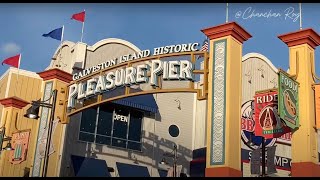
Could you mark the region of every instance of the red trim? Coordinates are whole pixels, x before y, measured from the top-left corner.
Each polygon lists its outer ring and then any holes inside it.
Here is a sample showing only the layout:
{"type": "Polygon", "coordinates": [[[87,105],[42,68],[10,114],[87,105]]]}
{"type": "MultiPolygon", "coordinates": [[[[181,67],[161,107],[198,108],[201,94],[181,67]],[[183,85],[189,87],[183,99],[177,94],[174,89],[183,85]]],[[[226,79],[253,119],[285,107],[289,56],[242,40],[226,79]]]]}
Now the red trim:
{"type": "Polygon", "coordinates": [[[291,146],[291,143],[287,143],[276,140],[276,143],[286,145],[291,146]]]}
{"type": "Polygon", "coordinates": [[[242,177],[242,174],[241,170],[239,170],[229,167],[207,167],[205,170],[205,177],[242,177]]]}
{"type": "Polygon", "coordinates": [[[192,161],[189,162],[191,163],[201,163],[206,162],[206,158],[204,157],[200,157],[202,158],[197,158],[192,160],[192,161]]]}
{"type": "Polygon", "coordinates": [[[277,37],[289,46],[287,47],[295,46],[303,44],[307,44],[311,46],[314,49],[318,46],[320,45],[320,38],[319,34],[312,29],[313,28],[309,28],[307,29],[301,30],[285,34],[280,35],[277,37]]]}
{"type": "Polygon", "coordinates": [[[319,165],[312,162],[295,162],[297,163],[292,163],[292,167],[291,171],[292,173],[292,177],[319,177],[320,175],[320,167],[319,165]]]}
{"type": "Polygon", "coordinates": [[[246,163],[250,163],[250,161],[248,160],[241,160],[241,162],[246,163]]]}
{"type": "Polygon", "coordinates": [[[58,79],[67,83],[70,83],[72,80],[72,75],[66,72],[56,68],[55,68],[53,69],[52,69],[45,71],[37,73],[44,81],[54,79],[58,79]]]}
{"type": "Polygon", "coordinates": [[[12,97],[1,99],[0,100],[0,104],[1,104],[5,107],[14,107],[20,109],[21,109],[27,105],[28,104],[30,103],[22,99],[15,96],[12,97]]]}
{"type": "Polygon", "coordinates": [[[201,30],[210,40],[215,39],[222,37],[224,37],[230,35],[242,43],[252,37],[247,31],[238,24],[235,22],[228,22],[230,23],[225,23],[217,26],[211,27],[204,29],[201,30]]]}

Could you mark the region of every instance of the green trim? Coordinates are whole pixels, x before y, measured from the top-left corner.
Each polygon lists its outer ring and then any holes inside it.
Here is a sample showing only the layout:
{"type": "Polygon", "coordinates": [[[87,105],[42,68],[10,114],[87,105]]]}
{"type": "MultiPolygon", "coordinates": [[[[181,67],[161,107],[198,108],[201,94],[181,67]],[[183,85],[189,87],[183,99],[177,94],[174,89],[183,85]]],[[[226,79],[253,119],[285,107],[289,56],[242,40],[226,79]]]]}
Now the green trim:
{"type": "Polygon", "coordinates": [[[214,42],[213,49],[213,59],[212,78],[212,100],[211,98],[212,104],[211,123],[211,134],[210,153],[210,165],[221,165],[225,164],[225,122],[226,124],[225,120],[226,108],[225,109],[226,101],[226,73],[227,65],[226,67],[227,59],[227,39],[224,39],[214,42]],[[214,74],[215,68],[214,70],[215,64],[215,53],[216,43],[226,42],[224,47],[225,51],[224,60],[224,99],[223,121],[223,134],[222,149],[222,161],[220,162],[213,162],[213,139],[213,134],[214,116],[214,74]]]}

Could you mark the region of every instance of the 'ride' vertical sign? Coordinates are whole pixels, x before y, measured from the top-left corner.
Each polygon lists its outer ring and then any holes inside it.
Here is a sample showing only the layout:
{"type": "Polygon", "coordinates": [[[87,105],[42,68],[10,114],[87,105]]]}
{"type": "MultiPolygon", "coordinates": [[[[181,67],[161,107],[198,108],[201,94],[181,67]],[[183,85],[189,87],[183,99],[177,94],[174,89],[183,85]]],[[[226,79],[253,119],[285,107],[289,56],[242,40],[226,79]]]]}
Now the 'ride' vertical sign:
{"type": "Polygon", "coordinates": [[[290,131],[290,129],[288,128],[282,123],[280,118],[278,114],[278,93],[276,89],[270,89],[268,90],[256,92],[254,99],[255,122],[255,135],[258,136],[262,136],[266,139],[268,139],[277,138],[290,131]]]}

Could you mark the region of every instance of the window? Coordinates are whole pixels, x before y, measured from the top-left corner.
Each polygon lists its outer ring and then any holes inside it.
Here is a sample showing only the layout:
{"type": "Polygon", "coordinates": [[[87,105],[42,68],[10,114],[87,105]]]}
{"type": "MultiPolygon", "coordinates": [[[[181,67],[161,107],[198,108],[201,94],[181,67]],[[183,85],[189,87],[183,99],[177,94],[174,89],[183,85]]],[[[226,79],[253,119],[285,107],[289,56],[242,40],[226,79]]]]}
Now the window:
{"type": "Polygon", "coordinates": [[[100,144],[109,145],[111,144],[112,123],[113,113],[113,108],[106,104],[100,106],[99,113],[96,137],[96,143],[100,144]]]}
{"type": "Polygon", "coordinates": [[[177,137],[179,134],[179,128],[175,125],[170,125],[169,130],[168,130],[170,135],[173,137],[177,137]]]}
{"type": "Polygon", "coordinates": [[[114,122],[113,131],[113,137],[117,138],[126,139],[127,137],[128,125],[129,111],[125,109],[120,108],[116,108],[118,109],[115,109],[115,113],[113,118],[114,122]]]}
{"type": "Polygon", "coordinates": [[[130,110],[126,108],[119,106],[115,107],[111,104],[107,103],[102,105],[98,108],[91,108],[86,110],[82,112],[82,116],[80,125],[79,140],[87,142],[91,142],[104,145],[108,145],[123,148],[134,150],[141,151],[141,138],[142,126],[143,112],[136,110],[130,110]]]}
{"type": "Polygon", "coordinates": [[[80,127],[79,138],[79,140],[84,141],[90,142],[94,142],[94,138],[96,123],[97,108],[89,108],[82,112],[80,127]]]}
{"type": "Polygon", "coordinates": [[[140,143],[141,136],[141,128],[143,115],[142,113],[138,111],[132,110],[130,113],[130,120],[128,136],[128,149],[139,150],[141,149],[141,141],[140,143]],[[139,131],[140,133],[138,133],[139,131]]]}

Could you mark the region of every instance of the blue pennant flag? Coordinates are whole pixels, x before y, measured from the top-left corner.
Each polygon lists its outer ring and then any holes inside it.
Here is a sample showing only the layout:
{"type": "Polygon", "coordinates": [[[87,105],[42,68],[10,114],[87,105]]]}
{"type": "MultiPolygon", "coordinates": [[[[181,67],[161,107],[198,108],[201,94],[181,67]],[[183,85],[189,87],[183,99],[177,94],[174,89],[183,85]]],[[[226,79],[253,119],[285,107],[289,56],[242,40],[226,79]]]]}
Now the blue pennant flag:
{"type": "Polygon", "coordinates": [[[41,35],[45,37],[50,37],[54,39],[62,41],[60,40],[62,40],[63,32],[63,27],[62,27],[55,29],[50,32],[46,34],[41,35]]]}

